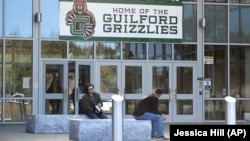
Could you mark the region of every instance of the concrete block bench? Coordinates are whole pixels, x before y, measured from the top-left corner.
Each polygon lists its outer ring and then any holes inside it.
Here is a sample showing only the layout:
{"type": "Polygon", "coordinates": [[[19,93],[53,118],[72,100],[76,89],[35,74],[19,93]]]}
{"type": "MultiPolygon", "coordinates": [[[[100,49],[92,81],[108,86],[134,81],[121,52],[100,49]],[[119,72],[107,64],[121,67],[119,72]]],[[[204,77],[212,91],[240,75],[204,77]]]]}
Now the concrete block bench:
{"type": "MultiPolygon", "coordinates": [[[[112,141],[112,119],[71,119],[69,125],[69,138],[70,140],[81,141],[112,141]]],[[[142,120],[128,119],[124,119],[123,121],[123,125],[121,125],[121,129],[123,126],[123,141],[150,141],[151,139],[151,121],[149,120],[142,120]]]]}
{"type": "Polygon", "coordinates": [[[62,134],[69,133],[69,120],[72,119],[87,119],[89,118],[85,115],[27,115],[25,116],[26,126],[26,132],[31,133],[38,133],[43,134],[47,133],[52,134],[62,134]]]}

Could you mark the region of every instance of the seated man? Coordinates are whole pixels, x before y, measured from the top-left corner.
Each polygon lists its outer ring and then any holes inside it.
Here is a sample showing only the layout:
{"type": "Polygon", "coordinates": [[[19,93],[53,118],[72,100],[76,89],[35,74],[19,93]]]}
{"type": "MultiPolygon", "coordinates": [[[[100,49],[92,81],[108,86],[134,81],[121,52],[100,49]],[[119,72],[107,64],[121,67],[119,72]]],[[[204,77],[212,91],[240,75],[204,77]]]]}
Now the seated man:
{"type": "Polygon", "coordinates": [[[81,108],[80,110],[90,118],[93,119],[98,119],[98,118],[102,119],[106,119],[108,118],[103,112],[101,108],[103,105],[100,95],[101,94],[97,94],[99,93],[94,92],[94,85],[92,84],[87,84],[85,87],[85,94],[82,98],[81,103],[81,108]]]}
{"type": "Polygon", "coordinates": [[[163,92],[162,89],[158,88],[154,91],[154,93],[148,96],[141,100],[135,108],[133,114],[136,120],[151,120],[152,126],[151,137],[152,135],[152,140],[168,140],[168,138],[164,137],[164,129],[163,120],[165,120],[166,119],[165,114],[161,114],[158,109],[158,107],[159,99],[163,92]]]}

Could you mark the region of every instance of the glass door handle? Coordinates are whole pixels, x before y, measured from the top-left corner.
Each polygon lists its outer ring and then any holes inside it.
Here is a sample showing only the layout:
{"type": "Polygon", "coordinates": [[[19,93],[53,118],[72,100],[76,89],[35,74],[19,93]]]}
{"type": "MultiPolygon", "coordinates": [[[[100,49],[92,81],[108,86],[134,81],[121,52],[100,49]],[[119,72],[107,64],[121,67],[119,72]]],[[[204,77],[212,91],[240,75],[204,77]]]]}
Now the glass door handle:
{"type": "Polygon", "coordinates": [[[176,88],[175,88],[172,95],[172,97],[175,101],[177,99],[176,90],[176,88]]]}
{"type": "Polygon", "coordinates": [[[169,87],[169,101],[172,101],[173,97],[172,96],[172,91],[169,87]]]}

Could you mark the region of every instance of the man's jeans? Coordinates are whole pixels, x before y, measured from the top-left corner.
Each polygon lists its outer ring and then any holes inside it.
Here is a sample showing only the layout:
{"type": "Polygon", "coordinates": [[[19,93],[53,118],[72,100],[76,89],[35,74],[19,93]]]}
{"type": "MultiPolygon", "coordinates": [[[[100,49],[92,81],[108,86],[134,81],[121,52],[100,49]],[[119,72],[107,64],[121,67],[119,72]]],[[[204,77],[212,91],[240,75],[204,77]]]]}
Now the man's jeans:
{"type": "Polygon", "coordinates": [[[134,116],[136,120],[151,120],[152,126],[151,136],[154,137],[163,137],[164,132],[163,134],[164,129],[163,124],[162,116],[160,115],[147,112],[146,111],[143,115],[139,116],[134,116]]]}
{"type": "Polygon", "coordinates": [[[87,114],[86,114],[89,118],[94,119],[108,119],[108,117],[103,113],[98,114],[94,113],[89,113],[87,114]]]}

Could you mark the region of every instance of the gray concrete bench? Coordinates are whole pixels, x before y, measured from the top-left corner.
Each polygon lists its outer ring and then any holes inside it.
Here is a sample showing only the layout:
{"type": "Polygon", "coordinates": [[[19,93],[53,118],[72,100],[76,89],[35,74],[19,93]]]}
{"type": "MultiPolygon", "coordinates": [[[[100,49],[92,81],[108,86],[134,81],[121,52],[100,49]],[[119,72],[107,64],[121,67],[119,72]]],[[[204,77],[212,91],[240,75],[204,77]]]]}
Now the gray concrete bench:
{"type": "Polygon", "coordinates": [[[25,116],[26,126],[26,132],[31,133],[39,133],[44,134],[42,133],[57,134],[62,134],[69,133],[69,120],[72,119],[87,119],[89,118],[85,115],[27,115],[25,116]]]}
{"type": "MultiPolygon", "coordinates": [[[[70,140],[81,141],[112,141],[112,119],[71,119],[69,125],[69,138],[70,140]]],[[[124,119],[123,122],[123,141],[150,141],[151,139],[151,121],[149,120],[142,120],[128,119],[124,119]]],[[[122,129],[122,124],[121,127],[122,129]]]]}

